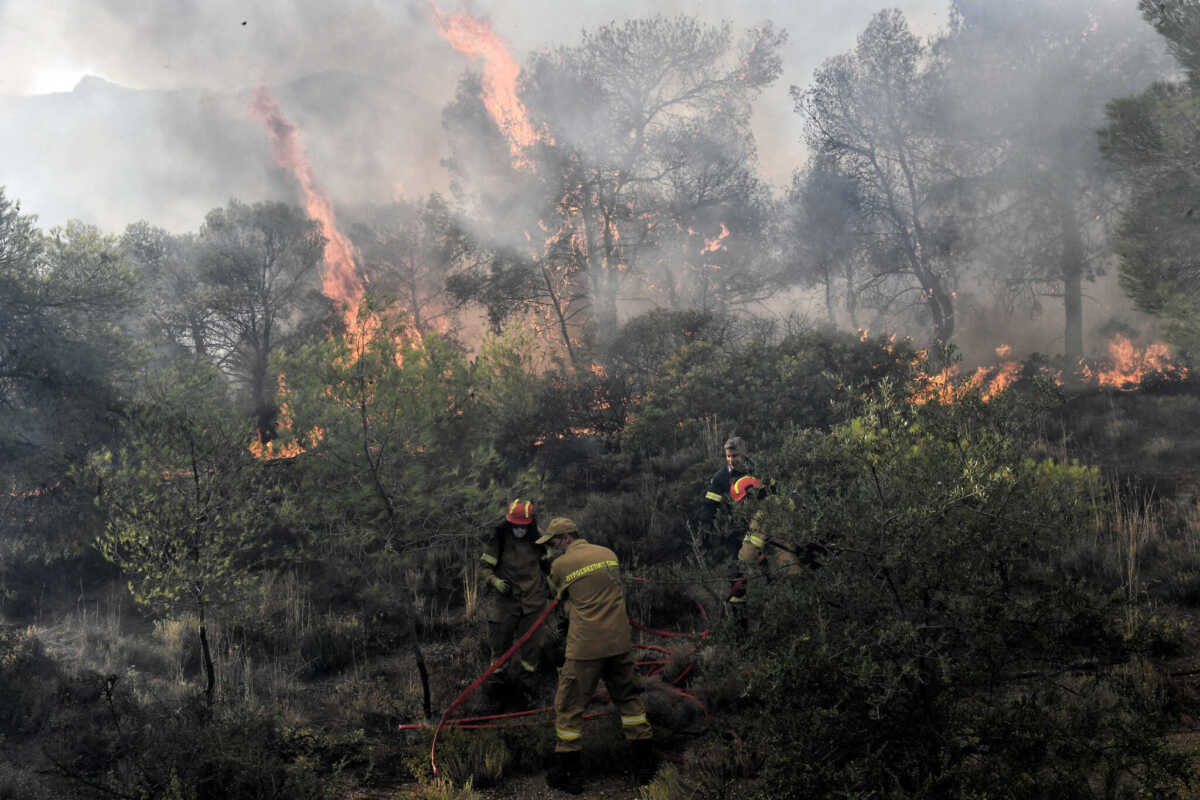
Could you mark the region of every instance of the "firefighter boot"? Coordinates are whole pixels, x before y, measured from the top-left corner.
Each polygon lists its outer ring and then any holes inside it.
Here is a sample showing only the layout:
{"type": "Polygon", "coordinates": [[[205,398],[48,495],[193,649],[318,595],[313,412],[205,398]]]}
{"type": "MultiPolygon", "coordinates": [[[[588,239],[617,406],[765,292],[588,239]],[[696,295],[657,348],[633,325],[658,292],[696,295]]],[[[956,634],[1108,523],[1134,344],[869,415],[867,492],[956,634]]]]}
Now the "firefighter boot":
{"type": "Polygon", "coordinates": [[[547,785],[551,788],[557,789],[574,795],[581,794],[583,790],[581,768],[581,754],[577,751],[564,753],[560,752],[553,753],[546,777],[547,785]]]}
{"type": "Polygon", "coordinates": [[[632,762],[634,780],[637,785],[643,786],[651,782],[657,772],[659,764],[659,758],[653,747],[653,739],[640,739],[632,742],[633,754],[632,762]]]}

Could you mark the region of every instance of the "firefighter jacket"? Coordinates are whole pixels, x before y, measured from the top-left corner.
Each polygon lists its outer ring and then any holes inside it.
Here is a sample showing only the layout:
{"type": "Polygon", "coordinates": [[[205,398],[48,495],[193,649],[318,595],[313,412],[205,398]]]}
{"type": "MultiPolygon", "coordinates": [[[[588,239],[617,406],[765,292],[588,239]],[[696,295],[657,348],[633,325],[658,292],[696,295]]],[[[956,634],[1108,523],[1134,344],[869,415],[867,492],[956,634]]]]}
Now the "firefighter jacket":
{"type": "Polygon", "coordinates": [[[619,565],[615,553],[610,549],[590,543],[584,539],[574,539],[563,554],[552,562],[549,581],[552,590],[563,603],[569,621],[565,657],[570,660],[590,660],[606,658],[629,652],[632,648],[632,639],[620,577],[619,565]]]}
{"type": "Polygon", "coordinates": [[[791,548],[764,535],[760,531],[761,513],[755,513],[749,524],[749,530],[744,539],[738,554],[738,563],[745,566],[747,578],[756,571],[769,578],[799,573],[799,564],[796,554],[791,548]]]}
{"type": "Polygon", "coordinates": [[[485,597],[482,607],[487,622],[500,622],[509,616],[540,612],[547,602],[548,592],[545,576],[545,565],[549,557],[547,547],[535,543],[536,534],[533,530],[520,539],[512,534],[511,525],[506,522],[497,526],[482,550],[480,574],[485,597]],[[503,595],[491,585],[490,580],[494,575],[509,583],[509,592],[503,595]]]}
{"type": "Polygon", "coordinates": [[[750,473],[751,466],[747,458],[744,469],[731,469],[727,464],[718,470],[709,480],[700,512],[700,521],[702,525],[711,527],[714,523],[718,513],[725,504],[729,494],[731,484],[738,478],[750,473]]]}

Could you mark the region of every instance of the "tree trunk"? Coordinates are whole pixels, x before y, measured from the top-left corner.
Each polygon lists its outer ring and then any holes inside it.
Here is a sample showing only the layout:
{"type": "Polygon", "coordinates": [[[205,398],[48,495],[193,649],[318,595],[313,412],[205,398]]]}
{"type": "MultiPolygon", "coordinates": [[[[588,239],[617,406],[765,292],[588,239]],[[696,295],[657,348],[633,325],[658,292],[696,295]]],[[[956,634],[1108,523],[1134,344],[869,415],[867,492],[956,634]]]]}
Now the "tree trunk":
{"type": "Polygon", "coordinates": [[[252,386],[254,409],[259,440],[263,445],[274,439],[276,435],[275,424],[276,410],[273,402],[274,398],[267,390],[267,364],[264,357],[257,360],[253,367],[252,386]]]}
{"type": "Polygon", "coordinates": [[[1062,247],[1060,266],[1063,289],[1065,320],[1064,343],[1064,354],[1069,362],[1074,362],[1083,355],[1082,337],[1083,329],[1082,284],[1084,269],[1084,247],[1071,186],[1066,186],[1063,191],[1060,212],[1062,247]]]}
{"type": "Polygon", "coordinates": [[[213,704],[213,698],[215,686],[215,672],[210,650],[205,624],[202,621],[199,627],[199,635],[200,639],[202,660],[206,676],[206,684],[205,695],[207,703],[210,708],[213,704]]]}
{"type": "Polygon", "coordinates": [[[936,344],[943,345],[950,343],[955,331],[956,323],[952,296],[946,292],[940,279],[935,278],[928,290],[929,296],[928,302],[934,321],[934,333],[936,344]]]}
{"type": "Polygon", "coordinates": [[[833,270],[826,266],[822,272],[822,280],[824,288],[825,300],[828,321],[831,327],[836,327],[837,320],[836,315],[836,298],[834,288],[834,281],[833,270]]]}
{"type": "Polygon", "coordinates": [[[429,721],[433,719],[431,703],[431,695],[428,672],[419,643],[414,633],[412,643],[412,647],[416,664],[421,682],[423,693],[423,710],[426,720],[429,721]]]}

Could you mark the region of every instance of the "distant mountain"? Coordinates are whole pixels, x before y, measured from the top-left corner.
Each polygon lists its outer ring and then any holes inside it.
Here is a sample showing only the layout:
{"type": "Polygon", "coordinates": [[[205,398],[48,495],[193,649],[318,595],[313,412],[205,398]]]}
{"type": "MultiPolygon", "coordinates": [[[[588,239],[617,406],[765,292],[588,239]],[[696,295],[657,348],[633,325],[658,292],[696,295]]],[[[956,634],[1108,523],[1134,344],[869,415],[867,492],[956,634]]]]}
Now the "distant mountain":
{"type": "MultiPolygon", "coordinates": [[[[77,217],[118,233],[130,222],[143,218],[174,231],[196,230],[209,210],[235,197],[248,203],[269,198],[299,202],[295,181],[273,162],[265,132],[248,111],[254,88],[225,93],[203,90],[146,91],[126,88],[88,75],[70,92],[24,97],[0,97],[0,184],[46,227],[77,217]]],[[[440,107],[385,79],[342,72],[323,72],[270,89],[283,111],[297,125],[317,178],[336,203],[393,200],[400,189],[411,195],[442,188],[440,107]]]]}

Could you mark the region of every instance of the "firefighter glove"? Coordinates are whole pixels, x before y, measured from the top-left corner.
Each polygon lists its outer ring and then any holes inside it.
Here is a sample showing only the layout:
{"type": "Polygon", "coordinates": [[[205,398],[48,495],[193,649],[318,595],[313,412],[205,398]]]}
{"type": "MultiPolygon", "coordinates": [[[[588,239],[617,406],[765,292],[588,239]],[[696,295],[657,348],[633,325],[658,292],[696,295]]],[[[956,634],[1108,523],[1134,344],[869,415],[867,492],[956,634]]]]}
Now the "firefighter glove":
{"type": "Polygon", "coordinates": [[[503,595],[509,594],[510,590],[510,583],[496,576],[492,576],[489,580],[489,582],[494,588],[498,592],[503,595]]]}

